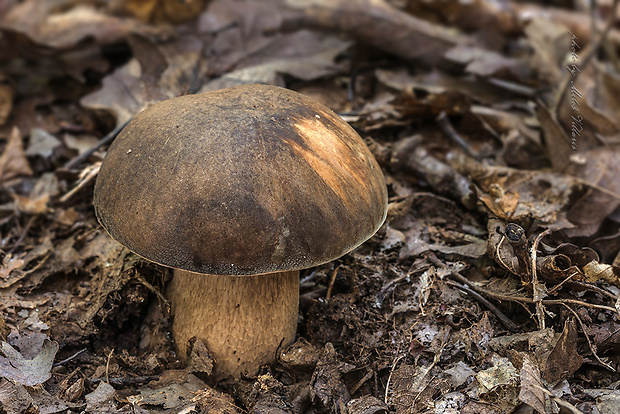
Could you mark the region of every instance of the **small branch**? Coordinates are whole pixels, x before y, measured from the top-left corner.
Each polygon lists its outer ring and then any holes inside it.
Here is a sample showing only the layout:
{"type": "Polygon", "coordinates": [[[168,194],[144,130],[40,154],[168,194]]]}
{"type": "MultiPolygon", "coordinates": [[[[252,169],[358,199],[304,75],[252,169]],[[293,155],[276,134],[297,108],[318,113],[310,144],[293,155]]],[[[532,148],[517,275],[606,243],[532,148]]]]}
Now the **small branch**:
{"type": "Polygon", "coordinates": [[[130,119],[124,123],[118,126],[104,137],[93,147],[81,154],[68,161],[63,168],[70,169],[77,166],[83,162],[91,156],[91,155],[102,147],[111,143],[125,126],[129,123],[130,119]]]}
{"type": "Polygon", "coordinates": [[[388,396],[391,379],[391,378],[396,366],[401,359],[406,355],[402,355],[395,358],[393,363],[386,383],[386,387],[384,397],[384,401],[386,405],[389,405],[388,400],[388,396]]]}
{"type": "Polygon", "coordinates": [[[568,402],[561,399],[557,397],[550,391],[546,389],[535,383],[528,384],[538,389],[547,395],[557,403],[557,404],[566,408],[573,414],[585,414],[573,405],[568,402]]]}
{"type": "Polygon", "coordinates": [[[471,289],[466,285],[462,285],[456,282],[452,281],[445,281],[448,285],[456,287],[462,290],[473,297],[485,306],[492,312],[493,312],[506,328],[512,332],[518,332],[518,325],[511,320],[502,312],[496,306],[491,303],[481,295],[471,289]]]}
{"type": "Polygon", "coordinates": [[[78,356],[83,353],[88,349],[85,348],[80,350],[71,356],[61,361],[54,363],[53,366],[54,367],[60,366],[74,359],[78,356]]]}
{"type": "Polygon", "coordinates": [[[107,358],[106,365],[106,370],[105,368],[106,376],[106,381],[109,385],[110,384],[109,373],[109,364],[114,351],[114,349],[112,349],[109,354],[107,358]]]}
{"type": "MultiPolygon", "coordinates": [[[[466,284],[477,292],[485,296],[496,300],[516,302],[534,304],[534,300],[530,298],[526,297],[513,296],[501,294],[486,290],[473,284],[466,278],[457,272],[452,272],[450,276],[461,282],[466,284]]],[[[610,311],[620,316],[619,312],[614,308],[609,306],[593,304],[573,299],[560,299],[554,300],[546,299],[541,301],[542,304],[548,306],[552,305],[573,304],[598,309],[610,311]]]]}
{"type": "Polygon", "coordinates": [[[585,329],[585,327],[581,319],[577,313],[570,307],[565,304],[561,304],[573,313],[580,325],[582,331],[588,343],[590,350],[597,361],[606,368],[612,372],[616,372],[616,370],[608,364],[602,361],[597,354],[591,341],[585,329]]]}
{"type": "Polygon", "coordinates": [[[333,271],[331,276],[330,281],[327,292],[326,296],[326,300],[328,300],[331,298],[334,284],[336,279],[337,273],[339,267],[336,267],[333,271]]]}
{"type": "Polygon", "coordinates": [[[480,156],[474,152],[470,146],[467,143],[454,128],[450,122],[444,110],[437,116],[436,121],[443,133],[451,140],[456,144],[462,148],[469,156],[479,161],[480,156]]]}
{"type": "Polygon", "coordinates": [[[537,274],[537,248],[540,241],[547,234],[551,233],[551,229],[547,229],[536,237],[530,249],[531,266],[530,264],[531,272],[531,280],[533,292],[533,298],[535,303],[536,311],[539,327],[541,330],[545,329],[545,311],[542,303],[543,297],[542,295],[544,287],[539,282],[537,274]]]}

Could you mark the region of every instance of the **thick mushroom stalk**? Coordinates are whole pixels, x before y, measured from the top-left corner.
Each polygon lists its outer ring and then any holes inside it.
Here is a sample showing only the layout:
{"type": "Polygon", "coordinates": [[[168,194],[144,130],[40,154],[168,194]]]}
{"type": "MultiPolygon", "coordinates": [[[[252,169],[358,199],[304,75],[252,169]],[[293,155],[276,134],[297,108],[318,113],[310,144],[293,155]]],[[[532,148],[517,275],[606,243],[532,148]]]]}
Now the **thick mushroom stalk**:
{"type": "Polygon", "coordinates": [[[167,296],[171,302],[173,315],[172,333],[182,359],[186,358],[189,340],[193,337],[203,340],[216,362],[213,374],[216,379],[231,377],[238,378],[244,373],[252,375],[256,373],[260,366],[274,361],[279,348],[286,346],[293,342],[295,336],[298,312],[299,292],[299,271],[288,271],[269,274],[246,276],[208,275],[194,273],[182,270],[175,270],[173,279],[169,285],[167,296]]]}

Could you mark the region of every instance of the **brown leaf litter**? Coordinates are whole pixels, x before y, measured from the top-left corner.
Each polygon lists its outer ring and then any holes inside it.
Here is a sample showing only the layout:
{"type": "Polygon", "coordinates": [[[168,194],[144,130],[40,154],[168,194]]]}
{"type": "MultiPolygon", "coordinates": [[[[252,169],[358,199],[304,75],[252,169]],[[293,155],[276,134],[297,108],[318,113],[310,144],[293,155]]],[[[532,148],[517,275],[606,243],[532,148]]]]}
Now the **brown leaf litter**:
{"type": "Polygon", "coordinates": [[[54,412],[217,413],[403,413],[618,412],[619,353],[620,235],[618,172],[619,88],[615,51],[620,41],[614,18],[620,14],[616,0],[600,1],[589,6],[558,0],[551,6],[524,2],[462,1],[423,2],[262,0],[258,1],[146,0],[121,2],[0,0],[0,235],[0,406],[6,413],[54,412]],[[170,272],[142,261],[112,240],[97,223],[92,210],[92,186],[108,145],[126,122],[143,109],[163,99],[244,83],[272,83],[305,93],[333,108],[365,138],[385,173],[390,198],[386,223],[373,238],[345,258],[302,272],[298,339],[256,376],[217,385],[210,374],[217,364],[202,341],[196,340],[187,366],[180,363],[169,333],[170,313],[164,290],[170,272]]]}

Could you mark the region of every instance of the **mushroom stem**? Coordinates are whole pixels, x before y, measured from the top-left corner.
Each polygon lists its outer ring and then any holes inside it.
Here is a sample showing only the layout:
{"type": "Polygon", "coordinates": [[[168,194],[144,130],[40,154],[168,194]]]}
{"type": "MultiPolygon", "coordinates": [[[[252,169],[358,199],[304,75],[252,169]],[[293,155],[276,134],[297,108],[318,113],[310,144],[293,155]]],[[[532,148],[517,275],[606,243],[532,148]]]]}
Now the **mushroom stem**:
{"type": "Polygon", "coordinates": [[[207,346],[215,360],[213,376],[218,380],[232,377],[238,379],[243,372],[254,376],[261,365],[274,362],[279,348],[293,342],[295,337],[298,313],[299,293],[299,270],[248,276],[198,274],[183,270],[176,270],[167,291],[167,297],[171,301],[173,314],[172,333],[178,348],[180,358],[186,361],[189,341],[193,337],[200,338],[207,346]]]}

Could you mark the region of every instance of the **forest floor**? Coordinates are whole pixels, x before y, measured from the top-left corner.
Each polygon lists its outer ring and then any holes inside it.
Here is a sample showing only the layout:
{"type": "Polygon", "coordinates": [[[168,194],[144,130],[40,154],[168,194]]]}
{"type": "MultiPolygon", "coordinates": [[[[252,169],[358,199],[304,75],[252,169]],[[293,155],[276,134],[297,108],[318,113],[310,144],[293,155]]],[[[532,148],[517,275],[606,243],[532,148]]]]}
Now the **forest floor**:
{"type": "Polygon", "coordinates": [[[617,0],[600,0],[587,10],[565,0],[536,3],[482,0],[399,1],[367,0],[185,0],[0,0],[0,411],[6,413],[332,413],[365,414],[398,413],[620,413],[620,208],[620,62],[617,0]],[[297,341],[257,375],[226,383],[214,382],[208,358],[185,365],[178,359],[170,333],[170,311],[163,291],[172,271],[144,261],[110,238],[96,220],[92,204],[93,184],[108,145],[122,126],[141,110],[163,99],[248,83],[263,83],[287,87],[324,103],[350,123],[367,143],[386,176],[389,199],[387,221],[369,241],[337,261],[302,271],[297,341]]]}

